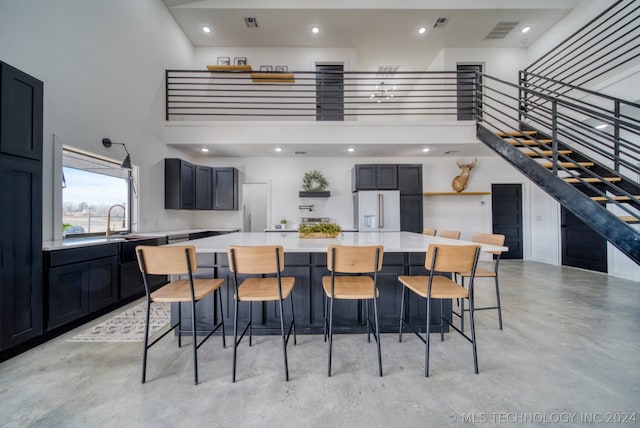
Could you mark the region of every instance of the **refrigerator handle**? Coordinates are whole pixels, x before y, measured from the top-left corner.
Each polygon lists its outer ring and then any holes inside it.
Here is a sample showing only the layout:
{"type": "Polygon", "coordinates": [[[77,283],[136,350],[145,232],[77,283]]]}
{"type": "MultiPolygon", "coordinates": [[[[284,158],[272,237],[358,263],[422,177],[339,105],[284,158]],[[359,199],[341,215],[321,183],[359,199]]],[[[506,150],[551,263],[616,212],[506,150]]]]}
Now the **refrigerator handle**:
{"type": "Polygon", "coordinates": [[[384,196],[381,192],[378,195],[378,206],[379,228],[384,228],[384,196]]]}

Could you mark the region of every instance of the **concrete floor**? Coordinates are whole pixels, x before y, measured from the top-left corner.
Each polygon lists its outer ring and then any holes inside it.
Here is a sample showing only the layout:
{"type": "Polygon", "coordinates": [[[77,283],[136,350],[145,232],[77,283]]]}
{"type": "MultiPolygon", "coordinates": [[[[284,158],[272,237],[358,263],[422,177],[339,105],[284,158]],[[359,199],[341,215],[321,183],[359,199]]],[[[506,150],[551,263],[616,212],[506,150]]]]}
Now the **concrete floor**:
{"type": "MultiPolygon", "coordinates": [[[[414,335],[408,333],[400,344],[395,334],[382,335],[383,378],[377,376],[375,343],[367,344],[365,335],[334,335],[333,377],[326,376],[327,348],[321,336],[298,336],[298,346],[289,346],[290,382],[284,382],[280,338],[259,336],[251,349],[244,341],[239,350],[238,381],[231,384],[232,347],[222,349],[220,337],[212,337],[199,351],[200,385],[192,385],[191,347],[177,348],[175,338],[165,338],[151,350],[146,385],[140,384],[141,343],[74,343],[65,341],[74,331],[0,364],[0,426],[91,427],[183,426],[258,427],[382,427],[506,426],[529,422],[534,426],[581,426],[590,421],[635,419],[629,425],[640,425],[640,284],[577,269],[526,262],[505,260],[500,264],[505,330],[499,331],[495,311],[479,312],[476,318],[480,375],[473,375],[471,345],[456,334],[448,334],[443,343],[433,334],[430,377],[424,378],[424,347],[414,335]]],[[[478,304],[492,297],[492,281],[481,280],[478,287],[478,304]]]]}

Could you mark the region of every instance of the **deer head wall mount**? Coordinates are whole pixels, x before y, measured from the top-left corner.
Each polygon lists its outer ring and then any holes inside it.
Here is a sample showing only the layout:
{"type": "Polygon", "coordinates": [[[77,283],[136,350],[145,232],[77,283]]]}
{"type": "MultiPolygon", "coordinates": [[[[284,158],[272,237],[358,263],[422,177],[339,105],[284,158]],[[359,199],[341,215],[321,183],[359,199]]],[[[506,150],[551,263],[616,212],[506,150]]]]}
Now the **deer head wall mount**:
{"type": "Polygon", "coordinates": [[[469,177],[471,169],[475,167],[478,159],[474,158],[473,162],[467,163],[462,163],[458,160],[457,165],[461,170],[461,173],[453,179],[452,183],[452,187],[454,191],[458,192],[462,192],[466,187],[469,177]]]}

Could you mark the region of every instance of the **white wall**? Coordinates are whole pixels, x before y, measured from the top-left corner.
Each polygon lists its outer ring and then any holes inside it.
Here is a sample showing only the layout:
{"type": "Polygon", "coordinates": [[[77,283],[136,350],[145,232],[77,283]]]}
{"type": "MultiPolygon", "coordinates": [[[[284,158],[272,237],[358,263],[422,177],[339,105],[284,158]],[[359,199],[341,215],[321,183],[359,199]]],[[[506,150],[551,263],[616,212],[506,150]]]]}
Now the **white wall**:
{"type": "Polygon", "coordinates": [[[1,3],[0,12],[0,59],[44,81],[44,155],[43,240],[53,239],[54,193],[50,186],[58,168],[53,166],[53,134],[57,136],[63,143],[120,160],[125,152],[117,145],[108,150],[100,144],[103,137],[127,144],[134,164],[140,166],[139,192],[143,195],[140,210],[140,230],[189,226],[191,221],[190,214],[163,210],[163,157],[176,156],[177,152],[166,146],[160,137],[164,121],[164,69],[169,68],[189,68],[193,60],[193,48],[161,1],[153,0],[86,0],[82,1],[64,0],[54,1],[22,0],[1,3]]]}

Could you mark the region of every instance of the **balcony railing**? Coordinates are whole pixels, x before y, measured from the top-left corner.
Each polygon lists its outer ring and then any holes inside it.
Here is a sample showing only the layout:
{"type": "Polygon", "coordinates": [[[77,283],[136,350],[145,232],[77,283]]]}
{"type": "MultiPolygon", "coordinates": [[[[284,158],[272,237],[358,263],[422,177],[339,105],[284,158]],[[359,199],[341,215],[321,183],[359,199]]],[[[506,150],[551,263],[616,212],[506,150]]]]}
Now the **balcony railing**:
{"type": "Polygon", "coordinates": [[[474,76],[468,73],[415,71],[390,73],[342,71],[337,72],[321,71],[268,72],[219,70],[166,70],[166,120],[342,120],[346,121],[385,120],[422,120],[426,118],[444,120],[473,119],[474,93],[474,76]]]}

